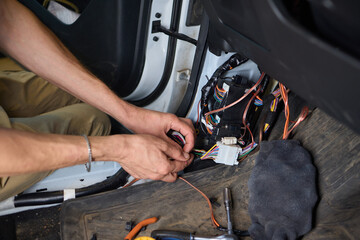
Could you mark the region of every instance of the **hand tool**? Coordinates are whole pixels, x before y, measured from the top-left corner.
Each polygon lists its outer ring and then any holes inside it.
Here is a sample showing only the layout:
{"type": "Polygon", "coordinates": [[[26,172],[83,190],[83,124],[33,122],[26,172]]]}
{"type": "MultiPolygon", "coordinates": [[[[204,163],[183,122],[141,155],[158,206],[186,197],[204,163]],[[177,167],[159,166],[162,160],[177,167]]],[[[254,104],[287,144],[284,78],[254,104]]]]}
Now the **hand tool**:
{"type": "Polygon", "coordinates": [[[224,203],[227,215],[228,234],[233,234],[232,224],[231,219],[230,210],[232,202],[231,196],[231,192],[229,188],[225,188],[224,191],[223,195],[224,197],[224,203]]]}
{"type": "Polygon", "coordinates": [[[151,237],[157,239],[170,239],[189,240],[237,240],[237,239],[236,235],[232,234],[226,234],[218,236],[213,237],[211,236],[196,236],[191,233],[179,231],[163,230],[155,230],[151,233],[151,237]]]}

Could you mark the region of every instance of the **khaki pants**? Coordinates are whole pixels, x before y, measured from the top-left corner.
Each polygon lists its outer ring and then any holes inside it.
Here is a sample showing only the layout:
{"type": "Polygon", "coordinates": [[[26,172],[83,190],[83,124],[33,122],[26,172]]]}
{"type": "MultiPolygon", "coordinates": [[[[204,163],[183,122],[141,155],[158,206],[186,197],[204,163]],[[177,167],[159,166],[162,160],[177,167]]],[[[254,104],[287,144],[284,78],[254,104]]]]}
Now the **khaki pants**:
{"type": "MultiPolygon", "coordinates": [[[[84,103],[46,81],[38,77],[32,73],[24,70],[7,58],[0,58],[0,127],[10,128],[41,133],[50,133],[76,135],[84,134],[93,136],[109,134],[111,125],[108,116],[95,108],[84,103]]],[[[0,201],[20,193],[50,174],[52,171],[34,173],[0,178],[0,201]]]]}

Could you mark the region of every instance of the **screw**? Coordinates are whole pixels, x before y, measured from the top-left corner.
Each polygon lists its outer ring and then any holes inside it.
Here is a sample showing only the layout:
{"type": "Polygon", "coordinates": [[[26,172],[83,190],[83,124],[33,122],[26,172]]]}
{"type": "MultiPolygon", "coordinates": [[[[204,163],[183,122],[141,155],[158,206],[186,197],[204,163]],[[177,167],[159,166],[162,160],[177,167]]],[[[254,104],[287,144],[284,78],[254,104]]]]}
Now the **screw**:
{"type": "Polygon", "coordinates": [[[161,16],[161,13],[157,12],[155,15],[156,18],[161,18],[162,14],[161,16]]]}
{"type": "Polygon", "coordinates": [[[159,39],[157,36],[154,36],[153,39],[153,41],[157,42],[159,39]]]}

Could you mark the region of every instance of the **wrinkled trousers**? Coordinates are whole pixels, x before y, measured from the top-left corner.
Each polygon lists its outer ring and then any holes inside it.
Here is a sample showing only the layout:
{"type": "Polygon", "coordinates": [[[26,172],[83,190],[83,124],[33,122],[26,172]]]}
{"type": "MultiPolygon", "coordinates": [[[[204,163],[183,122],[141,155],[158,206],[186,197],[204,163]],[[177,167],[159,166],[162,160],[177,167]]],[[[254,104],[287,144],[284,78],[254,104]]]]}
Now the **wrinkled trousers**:
{"type": "MultiPolygon", "coordinates": [[[[81,101],[34,74],[23,69],[11,60],[7,58],[0,58],[0,127],[42,133],[77,135],[85,134],[91,136],[109,135],[111,126],[108,116],[99,110],[81,101]]],[[[33,173],[8,177],[0,177],[0,201],[16,195],[20,193],[49,175],[52,171],[33,173]]]]}

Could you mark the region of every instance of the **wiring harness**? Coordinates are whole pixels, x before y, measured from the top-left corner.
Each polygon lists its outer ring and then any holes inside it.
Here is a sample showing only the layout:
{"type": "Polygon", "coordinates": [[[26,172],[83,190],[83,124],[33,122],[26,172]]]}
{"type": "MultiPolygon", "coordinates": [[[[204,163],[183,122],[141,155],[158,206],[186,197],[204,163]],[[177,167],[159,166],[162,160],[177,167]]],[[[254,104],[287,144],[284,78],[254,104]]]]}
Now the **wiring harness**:
{"type": "Polygon", "coordinates": [[[231,161],[227,161],[219,159],[219,151],[221,156],[230,156],[230,158],[236,158],[239,162],[245,159],[258,145],[262,140],[267,138],[280,112],[284,108],[286,121],[284,128],[283,139],[287,139],[296,126],[305,119],[309,111],[308,107],[304,107],[297,120],[290,125],[290,115],[288,99],[288,94],[290,90],[275,80],[271,80],[276,83],[268,88],[270,80],[269,76],[262,72],[256,83],[247,80],[242,78],[237,75],[230,77],[225,76],[226,72],[235,68],[248,61],[248,59],[238,54],[232,56],[217,69],[201,90],[201,98],[198,104],[198,113],[196,125],[198,134],[203,136],[209,141],[208,150],[200,149],[194,149],[193,152],[200,160],[212,159],[216,162],[231,165],[238,164],[231,161]],[[227,137],[235,137],[237,141],[231,143],[232,148],[219,143],[219,141],[227,137]],[[260,138],[256,138],[253,133],[256,126],[260,138]],[[263,119],[257,119],[262,111],[263,119]],[[234,148],[242,148],[238,151],[234,148]],[[281,100],[284,104],[280,105],[281,100]]]}

